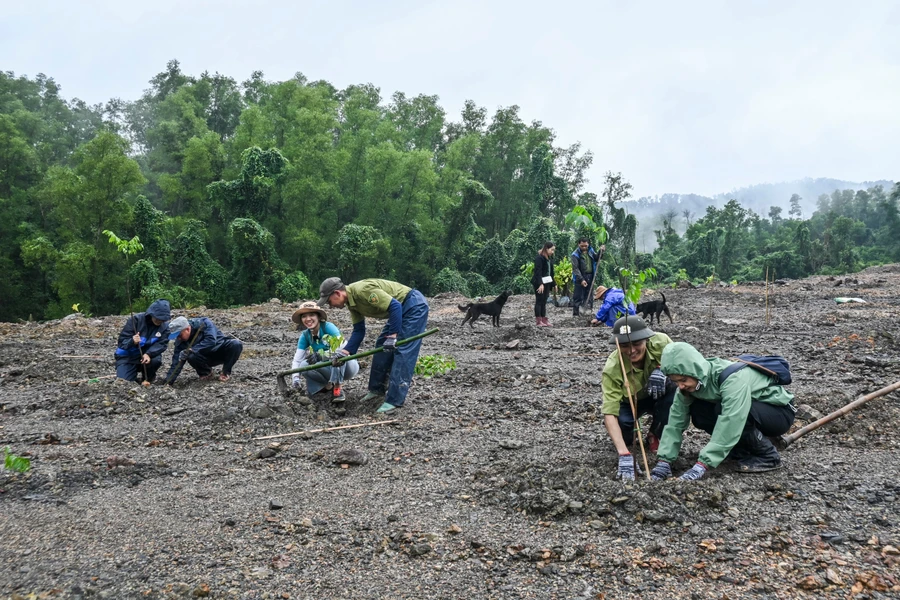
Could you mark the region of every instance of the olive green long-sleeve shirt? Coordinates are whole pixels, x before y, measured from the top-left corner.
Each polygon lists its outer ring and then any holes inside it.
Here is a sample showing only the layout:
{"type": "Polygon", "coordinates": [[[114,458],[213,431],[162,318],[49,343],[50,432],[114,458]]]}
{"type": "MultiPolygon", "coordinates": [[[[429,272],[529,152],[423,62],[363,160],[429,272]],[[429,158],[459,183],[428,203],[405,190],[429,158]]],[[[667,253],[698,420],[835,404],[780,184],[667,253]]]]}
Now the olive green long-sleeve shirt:
{"type": "MultiPolygon", "coordinates": [[[[665,347],[673,342],[666,334],[656,333],[647,340],[647,348],[645,358],[642,367],[636,367],[624,356],[624,362],[631,390],[636,402],[643,399],[646,394],[645,387],[653,370],[659,367],[661,356],[665,347]]],[[[602,372],[602,389],[603,399],[601,411],[605,415],[618,415],[622,402],[628,402],[623,373],[619,361],[619,350],[614,350],[607,359],[602,372]]]]}

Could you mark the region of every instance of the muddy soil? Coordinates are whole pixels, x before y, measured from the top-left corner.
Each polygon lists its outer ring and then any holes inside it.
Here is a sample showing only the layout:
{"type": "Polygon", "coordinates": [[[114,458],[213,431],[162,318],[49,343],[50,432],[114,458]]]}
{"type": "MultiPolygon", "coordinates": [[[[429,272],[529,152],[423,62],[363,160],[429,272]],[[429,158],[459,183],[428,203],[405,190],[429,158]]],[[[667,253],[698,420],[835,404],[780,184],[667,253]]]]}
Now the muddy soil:
{"type": "MultiPolygon", "coordinates": [[[[221,328],[243,340],[246,348],[230,382],[201,382],[187,371],[173,387],[146,387],[107,380],[71,383],[113,374],[112,349],[125,316],[81,317],[46,323],[0,324],[0,444],[32,459],[29,474],[0,474],[0,597],[19,598],[745,598],[900,598],[900,452],[900,393],[889,394],[801,439],[782,454],[786,468],[764,475],[741,475],[725,464],[701,481],[623,484],[615,480],[616,457],[600,418],[600,369],[609,350],[608,329],[589,328],[566,309],[550,308],[551,328],[535,328],[530,296],[512,297],[496,330],[483,319],[473,329],[459,327],[458,295],[432,298],[430,324],[441,331],[425,340],[422,353],[452,356],[459,367],[443,376],[417,379],[400,415],[378,418],[358,401],[366,392],[368,365],[347,385],[347,412],[339,416],[327,398],[283,397],[276,390],[275,373],[289,367],[298,333],[288,320],[294,306],[276,302],[225,311],[202,311],[221,328]],[[259,441],[253,437],[365,422],[369,427],[259,441]]],[[[743,352],[784,354],[792,363],[796,401],[824,415],[859,396],[900,380],[900,265],[865,270],[845,281],[821,277],[787,282],[770,290],[770,322],[767,327],[763,285],[664,290],[675,319],[657,328],[710,354],[727,358],[743,352]],[[835,304],[836,296],[860,297],[868,303],[835,304]]],[[[689,468],[708,436],[690,430],[676,471],[689,468]]],[[[348,312],[339,310],[331,318],[349,333],[348,312]]],[[[371,325],[365,349],[372,345],[376,328],[371,325]]]]}

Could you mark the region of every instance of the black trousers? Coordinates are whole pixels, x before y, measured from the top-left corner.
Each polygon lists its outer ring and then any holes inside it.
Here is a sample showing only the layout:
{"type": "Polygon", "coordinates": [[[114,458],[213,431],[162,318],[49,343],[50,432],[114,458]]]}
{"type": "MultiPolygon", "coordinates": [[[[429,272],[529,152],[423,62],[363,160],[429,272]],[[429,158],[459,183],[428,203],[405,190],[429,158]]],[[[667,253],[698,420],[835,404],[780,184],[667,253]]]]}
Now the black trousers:
{"type": "Polygon", "coordinates": [[[548,284],[544,284],[544,293],[535,292],[535,302],[534,313],[536,317],[546,317],[546,307],[547,301],[552,290],[550,289],[548,284]]]}
{"type": "MultiPolygon", "coordinates": [[[[779,406],[757,401],[752,401],[750,410],[745,428],[753,426],[766,436],[777,436],[786,433],[794,422],[795,412],[790,405],[779,406]]],[[[719,416],[719,404],[696,400],[690,405],[690,414],[692,423],[698,428],[712,435],[719,416]]]]}
{"type": "Polygon", "coordinates": [[[230,375],[233,367],[241,355],[243,347],[240,340],[233,338],[226,341],[215,351],[203,353],[194,353],[189,357],[187,361],[197,372],[200,377],[209,375],[212,371],[212,367],[222,365],[222,375],[230,375]]]}
{"type": "Polygon", "coordinates": [[[588,285],[582,287],[581,282],[574,283],[574,290],[572,299],[573,309],[578,307],[592,305],[592,298],[589,299],[589,295],[591,290],[593,280],[593,276],[590,276],[584,279],[588,285]]]}
{"type": "MultiPolygon", "coordinates": [[[[652,415],[652,422],[650,430],[657,438],[661,438],[663,429],[668,422],[669,414],[677,388],[675,384],[668,382],[665,395],[656,401],[649,395],[637,402],[638,417],[648,413],[652,415]]],[[[625,443],[629,446],[633,441],[635,422],[630,405],[627,401],[622,403],[618,417],[618,421],[625,443]]]]}

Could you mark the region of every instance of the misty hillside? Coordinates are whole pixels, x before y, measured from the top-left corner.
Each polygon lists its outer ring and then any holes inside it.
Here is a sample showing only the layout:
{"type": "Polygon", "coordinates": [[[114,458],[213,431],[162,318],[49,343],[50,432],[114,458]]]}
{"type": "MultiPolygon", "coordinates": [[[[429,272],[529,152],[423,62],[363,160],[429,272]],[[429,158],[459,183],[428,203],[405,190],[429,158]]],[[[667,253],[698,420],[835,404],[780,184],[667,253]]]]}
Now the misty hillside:
{"type": "Polygon", "coordinates": [[[798,181],[758,184],[718,194],[712,197],[695,194],[685,194],[669,193],[658,196],[647,196],[625,203],[627,210],[638,218],[637,250],[650,252],[656,245],[652,229],[659,228],[661,215],[673,209],[677,214],[674,225],[679,232],[685,231],[687,223],[703,216],[707,206],[723,207],[731,198],[737,200],[745,207],[766,218],[772,206],[780,207],[786,216],[790,207],[789,201],[793,194],[798,194],[801,198],[802,217],[807,218],[815,211],[818,197],[823,194],[830,194],[837,190],[858,190],[881,186],[888,190],[895,184],[888,180],[853,182],[827,178],[806,178],[798,181]],[[687,210],[689,217],[684,216],[687,210]]]}

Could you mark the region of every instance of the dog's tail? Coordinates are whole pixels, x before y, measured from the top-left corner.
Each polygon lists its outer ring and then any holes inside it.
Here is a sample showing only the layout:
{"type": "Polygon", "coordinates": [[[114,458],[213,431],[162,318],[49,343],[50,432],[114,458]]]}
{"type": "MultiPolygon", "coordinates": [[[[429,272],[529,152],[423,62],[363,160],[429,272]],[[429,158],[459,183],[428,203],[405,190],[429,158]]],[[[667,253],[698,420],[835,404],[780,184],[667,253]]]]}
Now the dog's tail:
{"type": "Polygon", "coordinates": [[[663,304],[666,304],[666,299],[664,293],[660,292],[660,293],[662,297],[663,304]]]}
{"type": "Polygon", "coordinates": [[[458,305],[458,309],[462,312],[467,312],[472,305],[472,303],[467,303],[469,304],[462,305],[458,305]]]}

